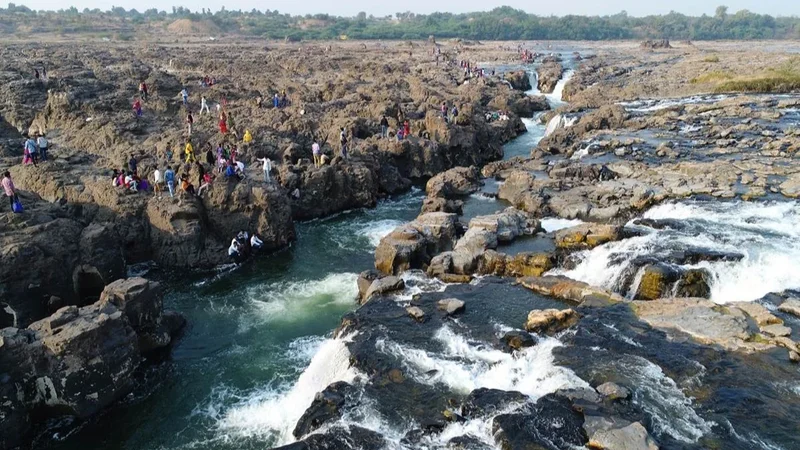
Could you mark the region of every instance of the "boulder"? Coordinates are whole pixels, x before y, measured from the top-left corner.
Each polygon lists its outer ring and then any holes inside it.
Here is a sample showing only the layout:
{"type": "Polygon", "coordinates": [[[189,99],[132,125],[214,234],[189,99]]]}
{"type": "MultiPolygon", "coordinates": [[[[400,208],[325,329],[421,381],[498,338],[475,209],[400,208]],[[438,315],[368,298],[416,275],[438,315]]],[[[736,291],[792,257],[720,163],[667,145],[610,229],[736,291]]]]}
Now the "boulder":
{"type": "Polygon", "coordinates": [[[631,393],[628,389],[617,384],[612,382],[607,382],[597,386],[596,390],[605,397],[610,400],[626,399],[630,397],[631,393]]]}
{"type": "Polygon", "coordinates": [[[779,304],[778,310],[785,313],[790,314],[797,317],[800,317],[800,299],[793,298],[789,298],[780,305],[779,304]]]}
{"type": "Polygon", "coordinates": [[[317,394],[311,404],[298,421],[293,431],[293,435],[298,439],[309,434],[318,429],[323,425],[341,417],[344,408],[347,400],[347,396],[351,395],[352,386],[345,382],[336,382],[317,394]]]}
{"type": "MultiPolygon", "coordinates": [[[[783,325],[783,320],[770,313],[768,309],[761,304],[748,302],[736,303],[736,307],[749,315],[756,323],[760,327],[771,325],[783,325]]],[[[800,301],[797,305],[800,306],[800,301]]]]}
{"type": "Polygon", "coordinates": [[[637,421],[625,427],[608,430],[602,430],[598,431],[591,436],[588,445],[589,449],[598,450],[658,450],[658,447],[642,424],[637,421]]]}
{"type": "Polygon", "coordinates": [[[368,270],[360,273],[357,282],[358,287],[359,291],[359,299],[366,299],[366,294],[372,284],[376,279],[380,278],[380,273],[374,270],[368,270]]]}
{"type": "Polygon", "coordinates": [[[448,315],[454,315],[463,311],[465,307],[465,302],[461,300],[453,298],[449,298],[437,301],[437,309],[444,311],[448,315]]]}
{"type": "Polygon", "coordinates": [[[591,301],[595,304],[612,304],[624,301],[622,297],[612,292],[561,276],[545,276],[543,277],[526,277],[519,280],[521,285],[539,294],[548,296],[572,302],[579,303],[591,301]]]}
{"type": "Polygon", "coordinates": [[[501,339],[506,349],[513,351],[518,351],[536,345],[536,339],[529,333],[517,330],[506,332],[501,339]]]}
{"type": "Polygon", "coordinates": [[[423,200],[423,204],[421,210],[421,214],[433,212],[438,212],[451,213],[459,215],[463,214],[464,201],[460,200],[447,199],[439,197],[427,197],[423,200]]]}
{"type": "Polygon", "coordinates": [[[444,251],[451,249],[455,241],[457,216],[453,214],[436,212],[422,214],[417,219],[394,230],[388,235],[381,239],[375,253],[375,267],[380,271],[386,274],[398,274],[410,269],[421,269],[428,264],[433,256],[444,251]]]}
{"type": "Polygon", "coordinates": [[[672,48],[668,39],[661,39],[659,40],[646,40],[640,43],[640,47],[644,49],[651,49],[649,50],[658,49],[668,49],[672,48]]]}
{"type": "Polygon", "coordinates": [[[405,285],[404,280],[396,276],[387,276],[385,277],[374,280],[364,296],[364,302],[368,300],[375,295],[380,295],[404,289],[405,285]]]}
{"type": "Polygon", "coordinates": [[[425,315],[424,311],[420,308],[416,306],[410,306],[405,308],[408,315],[417,321],[420,322],[424,320],[425,315]]]}
{"type": "Polygon", "coordinates": [[[558,82],[561,78],[564,71],[563,67],[560,62],[554,61],[549,61],[542,64],[537,68],[538,82],[538,87],[541,92],[547,94],[553,93],[558,82]]]}
{"type": "Polygon", "coordinates": [[[644,267],[642,276],[634,298],[642,300],[654,300],[662,297],[668,292],[671,285],[677,281],[680,276],[680,272],[668,265],[659,263],[657,264],[651,264],[644,267]]]}
{"type": "Polygon", "coordinates": [[[525,329],[530,332],[541,334],[553,334],[570,327],[578,322],[579,316],[573,309],[558,310],[556,309],[547,309],[545,310],[534,310],[529,313],[527,320],[525,324],[525,329]]]}
{"type": "Polygon", "coordinates": [[[503,75],[503,79],[509,82],[512,88],[516,90],[525,91],[531,90],[532,88],[529,77],[527,72],[523,70],[518,70],[511,72],[507,72],[503,75]]]}
{"type": "Polygon", "coordinates": [[[522,405],[528,402],[529,398],[520,392],[486,388],[480,388],[472,391],[463,402],[461,406],[461,415],[468,419],[484,417],[497,411],[505,409],[510,405],[517,404],[522,405]]]}
{"type": "Polygon", "coordinates": [[[478,191],[481,187],[480,172],[476,166],[469,167],[457,167],[441,173],[431,178],[426,185],[426,192],[429,197],[438,197],[447,199],[451,199],[455,197],[462,197],[478,191]]]}
{"type": "Polygon", "coordinates": [[[583,415],[574,408],[569,399],[553,394],[548,394],[538,399],[534,405],[519,410],[510,414],[502,414],[492,418],[492,432],[499,446],[504,449],[532,449],[569,448],[582,447],[589,441],[583,428],[583,415]]]}
{"type": "Polygon", "coordinates": [[[473,229],[484,230],[495,234],[497,242],[510,242],[520,236],[528,234],[532,234],[540,230],[540,223],[531,214],[512,208],[508,208],[500,213],[489,215],[476,217],[470,220],[469,229],[473,229]]]}
{"type": "Polygon", "coordinates": [[[558,231],[555,236],[555,241],[558,248],[570,250],[583,249],[590,249],[608,242],[614,241],[620,239],[622,231],[621,226],[600,224],[586,223],[558,231]]]}

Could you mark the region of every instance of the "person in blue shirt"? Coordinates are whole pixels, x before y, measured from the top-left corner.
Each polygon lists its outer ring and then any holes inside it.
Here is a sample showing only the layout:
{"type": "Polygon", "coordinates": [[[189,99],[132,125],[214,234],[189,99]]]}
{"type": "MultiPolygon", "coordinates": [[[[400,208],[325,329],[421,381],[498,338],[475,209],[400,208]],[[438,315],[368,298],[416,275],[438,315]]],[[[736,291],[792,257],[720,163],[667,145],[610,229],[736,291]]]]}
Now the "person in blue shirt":
{"type": "Polygon", "coordinates": [[[164,176],[164,178],[168,187],[169,193],[170,191],[170,196],[174,198],[175,182],[175,174],[171,167],[172,166],[167,166],[164,176]]]}
{"type": "Polygon", "coordinates": [[[188,102],[188,98],[189,94],[188,95],[188,91],[185,87],[181,90],[181,94],[184,106],[187,106],[188,102]]]}
{"type": "Polygon", "coordinates": [[[28,137],[24,145],[25,148],[28,152],[35,167],[38,160],[38,149],[35,141],[32,137],[28,137]]]}

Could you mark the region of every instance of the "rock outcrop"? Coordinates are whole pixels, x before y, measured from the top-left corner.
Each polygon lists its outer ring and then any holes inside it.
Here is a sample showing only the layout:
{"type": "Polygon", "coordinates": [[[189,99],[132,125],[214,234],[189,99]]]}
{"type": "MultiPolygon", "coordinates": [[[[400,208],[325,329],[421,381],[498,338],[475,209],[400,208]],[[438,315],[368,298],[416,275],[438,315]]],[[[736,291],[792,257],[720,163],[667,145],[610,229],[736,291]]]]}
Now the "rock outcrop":
{"type": "Polygon", "coordinates": [[[48,317],[33,323],[27,329],[7,328],[0,330],[0,430],[0,443],[4,449],[20,444],[33,422],[66,415],[86,419],[132,391],[134,373],[143,362],[143,355],[167,346],[183,325],[183,318],[178,315],[165,313],[162,309],[162,291],[157,283],[138,278],[115,281],[106,288],[98,302],[85,307],[66,306],[48,317]]]}
{"type": "Polygon", "coordinates": [[[380,271],[386,274],[398,274],[410,269],[421,269],[427,266],[430,261],[435,255],[452,248],[456,239],[457,229],[456,225],[457,215],[447,213],[435,212],[423,214],[413,221],[397,228],[388,235],[381,239],[375,253],[375,267],[380,271]]]}

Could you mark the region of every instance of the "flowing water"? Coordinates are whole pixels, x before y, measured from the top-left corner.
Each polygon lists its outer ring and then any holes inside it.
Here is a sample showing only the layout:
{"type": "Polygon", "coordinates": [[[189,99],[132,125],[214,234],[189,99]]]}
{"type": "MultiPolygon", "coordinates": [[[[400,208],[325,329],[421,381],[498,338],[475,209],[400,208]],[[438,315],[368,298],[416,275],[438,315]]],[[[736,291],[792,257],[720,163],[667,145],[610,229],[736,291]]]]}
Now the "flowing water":
{"type": "MultiPolygon", "coordinates": [[[[167,362],[154,365],[140,377],[140,390],[87,424],[54,423],[35,443],[36,448],[70,449],[263,449],[294,441],[291,431],[316,394],[335,381],[347,381],[360,389],[359,406],[322,431],[355,425],[381,434],[392,449],[445,449],[452,438],[465,436],[494,449],[492,418],[503,411],[451,424],[411,445],[402,438],[416,426],[409,417],[423,403],[437,412],[445,399],[462,398],[477,388],[516,390],[534,400],[562,388],[584,388],[610,376],[633,390],[630,419],[644,422],[664,448],[791,448],[796,430],[769,422],[770,414],[780,409],[779,420],[800,415],[800,384],[790,381],[797,375],[767,356],[750,359],[724,355],[665,339],[663,334],[650,332],[627,313],[611,307],[584,311],[578,329],[555,337],[540,337],[537,345],[512,355],[497,346],[500,335],[520,328],[529,309],[564,308],[563,304],[506,283],[480,279],[468,285],[447,286],[414,271],[403,275],[408,289],[393,302],[369,302],[363,320],[375,320],[345,338],[331,339],[331,332],[355,306],[357,273],[372,266],[378,240],[398,225],[416,217],[424,193],[417,191],[380,203],[376,209],[354,211],[298,225],[298,240],[293,247],[237,268],[225,268],[210,276],[190,275],[176,282],[170,275],[166,306],[184,313],[190,324],[167,362]],[[427,302],[454,295],[468,302],[468,312],[455,321],[429,321],[412,328],[381,309],[405,306],[417,293],[427,302]],[[397,365],[407,379],[392,392],[370,386],[370,378],[350,364],[356,359],[361,367],[397,365]]],[[[638,256],[668,259],[672,251],[694,247],[743,255],[735,261],[698,262],[685,268],[702,267],[712,275],[711,298],[720,303],[756,300],[771,292],[800,288],[795,268],[800,254],[800,204],[796,202],[744,203],[695,200],[662,204],[643,215],[651,226],[627,224],[635,236],[581,253],[573,269],[559,273],[615,290],[638,256]]],[[[488,179],[482,191],[466,200],[465,219],[501,209],[506,205],[492,198],[500,185],[488,179]]],[[[537,118],[524,119],[528,133],[505,146],[505,157],[526,156],[547,131],[537,118]]],[[[511,253],[541,248],[544,238],[521,240],[501,250],[511,253]]],[[[541,223],[547,234],[581,222],[547,217],[541,223]]],[[[666,101],[628,105],[643,112],[666,107],[666,101]]],[[[555,106],[562,104],[563,80],[548,100],[555,106]]],[[[557,126],[569,126],[570,118],[560,118],[557,126]]]]}

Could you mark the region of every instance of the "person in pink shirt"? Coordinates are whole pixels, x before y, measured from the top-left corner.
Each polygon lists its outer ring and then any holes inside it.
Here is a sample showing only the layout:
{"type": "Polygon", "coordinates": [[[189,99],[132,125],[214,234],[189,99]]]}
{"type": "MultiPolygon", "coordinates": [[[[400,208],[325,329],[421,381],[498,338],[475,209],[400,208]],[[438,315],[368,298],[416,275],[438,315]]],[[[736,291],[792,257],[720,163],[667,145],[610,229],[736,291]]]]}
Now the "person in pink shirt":
{"type": "Polygon", "coordinates": [[[16,190],[13,182],[11,178],[10,172],[6,171],[3,176],[2,185],[6,195],[9,199],[13,212],[13,206],[16,201],[18,201],[17,196],[16,190]]]}

